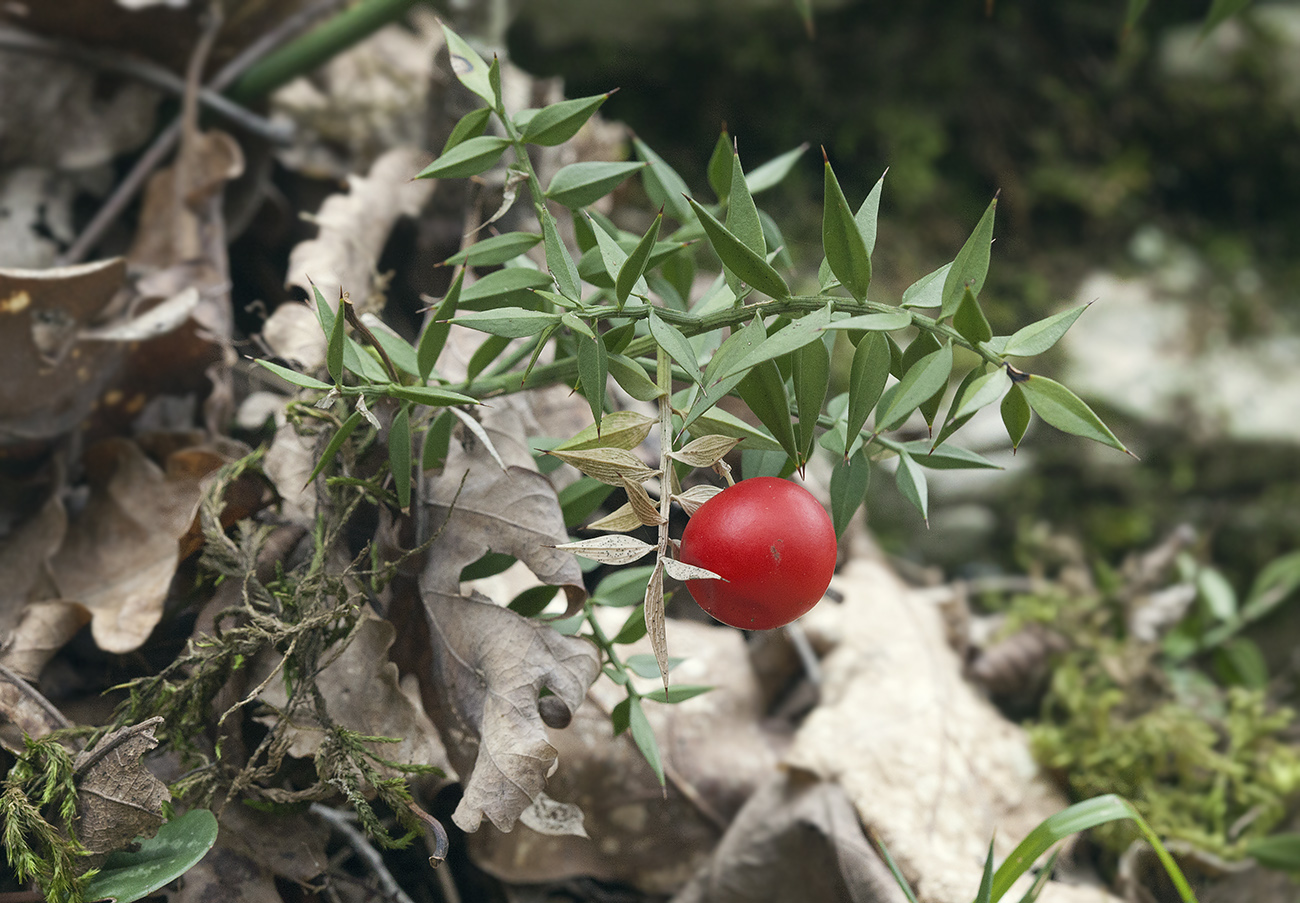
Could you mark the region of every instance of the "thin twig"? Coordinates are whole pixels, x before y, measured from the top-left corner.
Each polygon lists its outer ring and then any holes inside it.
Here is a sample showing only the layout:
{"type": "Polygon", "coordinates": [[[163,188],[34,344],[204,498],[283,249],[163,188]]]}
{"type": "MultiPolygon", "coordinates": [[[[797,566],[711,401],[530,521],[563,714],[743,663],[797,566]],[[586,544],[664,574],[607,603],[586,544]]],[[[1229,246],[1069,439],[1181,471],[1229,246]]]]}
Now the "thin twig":
{"type": "MultiPolygon", "coordinates": [[[[181,121],[179,117],[161,132],[74,242],[57,260],[59,267],[81,262],[102,237],[104,233],[134,198],[152,173],[175,146],[181,134],[181,121]]],[[[213,91],[220,91],[232,84],[238,77],[277,47],[295,38],[340,4],[342,0],[319,0],[290,17],[252,44],[221,69],[206,86],[213,91]]]]}
{"type": "Polygon", "coordinates": [[[14,685],[21,692],[35,703],[56,723],[63,729],[73,728],[73,724],[42,694],[23,677],[4,665],[0,663],[0,675],[14,685]]]}
{"type": "MultiPolygon", "coordinates": [[[[185,82],[168,69],[148,61],[96,50],[68,41],[51,39],[10,27],[0,27],[0,49],[45,56],[79,63],[105,71],[124,75],[176,96],[184,96],[185,82]]],[[[273,122],[209,88],[200,88],[199,101],[213,111],[253,133],[275,144],[287,144],[293,139],[294,127],[290,122],[273,122]]]]}
{"type": "Polygon", "coordinates": [[[367,839],[363,833],[353,826],[343,814],[336,810],[318,803],[313,803],[310,808],[313,813],[324,820],[341,835],[358,856],[364,860],[374,872],[384,893],[397,903],[414,903],[411,897],[401,888],[384,862],[382,856],[367,839]]]}

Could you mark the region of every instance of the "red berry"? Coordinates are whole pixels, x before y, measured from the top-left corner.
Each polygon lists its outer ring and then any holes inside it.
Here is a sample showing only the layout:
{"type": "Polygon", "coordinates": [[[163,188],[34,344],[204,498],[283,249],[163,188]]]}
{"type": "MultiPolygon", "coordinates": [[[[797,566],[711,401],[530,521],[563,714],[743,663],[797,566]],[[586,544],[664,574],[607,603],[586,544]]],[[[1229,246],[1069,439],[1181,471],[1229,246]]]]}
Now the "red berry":
{"type": "Polygon", "coordinates": [[[687,581],[685,585],[697,603],[714,618],[735,627],[756,631],[786,625],[810,610],[821,599],[833,575],[837,552],[836,535],[829,515],[810,493],[790,481],[769,477],[759,477],[741,481],[709,499],[691,517],[681,537],[680,561],[710,570],[727,580],[704,579],[687,581]]]}

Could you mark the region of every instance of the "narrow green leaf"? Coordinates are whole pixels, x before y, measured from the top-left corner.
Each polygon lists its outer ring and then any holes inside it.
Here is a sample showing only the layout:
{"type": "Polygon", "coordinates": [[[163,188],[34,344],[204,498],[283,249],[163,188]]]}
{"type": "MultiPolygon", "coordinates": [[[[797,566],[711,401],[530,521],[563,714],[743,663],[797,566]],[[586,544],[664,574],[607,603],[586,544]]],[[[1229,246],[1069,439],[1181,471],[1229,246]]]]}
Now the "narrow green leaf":
{"type": "Polygon", "coordinates": [[[442,407],[451,405],[470,404],[479,404],[478,399],[460,393],[445,389],[421,386],[405,386],[390,384],[384,387],[384,394],[393,397],[433,407],[442,407]]]}
{"type": "Polygon", "coordinates": [[[622,626],[612,639],[612,643],[624,645],[634,643],[646,636],[647,630],[645,623],[644,603],[637,606],[627,618],[622,626]]]}
{"type": "Polygon", "coordinates": [[[462,178],[480,174],[495,165],[510,144],[508,139],[492,136],[482,135],[461,142],[435,160],[417,174],[415,178],[419,179],[438,178],[462,178]]]}
{"type": "Polygon", "coordinates": [[[994,855],[993,844],[991,841],[986,859],[980,885],[973,903],[992,903],[992,884],[994,855]]]}
{"type": "Polygon", "coordinates": [[[964,291],[969,288],[974,296],[978,296],[988,271],[997,198],[993,199],[969,238],[957,255],[944,281],[942,298],[941,317],[951,316],[956,310],[962,299],[964,291]]]}
{"type": "Polygon", "coordinates": [[[644,368],[633,359],[621,354],[608,354],[607,359],[608,371],[622,389],[634,398],[641,401],[656,401],[664,392],[648,377],[644,368]]]}
{"type": "MultiPolygon", "coordinates": [[[[646,692],[643,697],[660,703],[675,704],[711,691],[716,688],[704,685],[679,684],[671,687],[666,690],[662,687],[646,692]]],[[[657,663],[655,676],[658,676],[657,663]]]]}
{"type": "Polygon", "coordinates": [[[1001,466],[971,450],[955,446],[941,446],[933,449],[927,440],[922,439],[904,443],[901,447],[910,453],[916,463],[929,469],[942,470],[975,469],[1002,469],[1001,466]]]}
{"type": "Polygon", "coordinates": [[[1245,637],[1237,636],[1226,641],[1221,647],[1214,650],[1213,659],[1215,674],[1223,685],[1245,687],[1251,689],[1263,690],[1269,682],[1269,673],[1267,664],[1259,645],[1245,637]]]}
{"type": "Polygon", "coordinates": [[[449,322],[439,322],[450,320],[456,313],[464,277],[463,269],[456,277],[448,291],[431,316],[419,341],[417,349],[417,362],[422,382],[428,379],[445,344],[450,328],[449,322]]]}
{"type": "Polygon", "coordinates": [[[615,284],[614,281],[621,270],[628,257],[627,253],[607,231],[597,225],[593,229],[600,259],[609,278],[611,287],[615,284]]]}
{"type": "Polygon", "coordinates": [[[489,75],[489,67],[475,50],[457,34],[445,25],[442,25],[453,71],[462,84],[490,104],[496,105],[496,99],[489,75]]]}
{"type": "Polygon", "coordinates": [[[288,368],[263,360],[259,359],[254,362],[292,384],[304,388],[322,390],[328,390],[332,388],[331,384],[310,377],[288,368]]]}
{"type": "Polygon", "coordinates": [[[327,369],[330,376],[336,385],[340,383],[343,368],[344,352],[346,333],[346,319],[342,306],[344,302],[341,298],[337,309],[335,313],[327,345],[327,369]]]}
{"type": "Polygon", "coordinates": [[[892,331],[912,325],[912,316],[905,311],[900,310],[896,312],[883,312],[854,316],[832,322],[825,328],[829,330],[871,331],[892,331]]]}
{"type": "Polygon", "coordinates": [[[1036,375],[1031,375],[1019,384],[1030,407],[1047,423],[1065,432],[1091,439],[1124,452],[1131,454],[1089,407],[1068,388],[1048,378],[1036,375]]]}
{"type": "Polygon", "coordinates": [[[972,384],[978,378],[984,375],[983,367],[976,367],[968,371],[959,384],[949,408],[941,429],[938,435],[934,437],[931,448],[938,448],[954,433],[967,423],[974,413],[958,415],[961,405],[967,397],[972,384]]]}
{"type": "Polygon", "coordinates": [[[1203,567],[1197,573],[1195,582],[1199,598],[1204,602],[1211,615],[1221,622],[1235,619],[1238,613],[1237,595],[1231,584],[1221,572],[1211,567],[1203,567]]]}
{"type": "Polygon", "coordinates": [[[1078,318],[1091,304],[1086,304],[1049,317],[1023,327],[1009,338],[1001,353],[1005,356],[1031,356],[1043,353],[1052,347],[1068,330],[1078,318]]]}
{"type": "Polygon", "coordinates": [[[472,111],[464,115],[453,128],[442,149],[441,154],[445,155],[448,151],[467,140],[481,136],[485,132],[492,110],[488,107],[484,107],[472,111]]]}
{"type": "Polygon", "coordinates": [[[436,416],[426,431],[421,463],[422,470],[431,470],[441,467],[445,461],[449,451],[451,434],[457,419],[452,412],[444,410],[436,416]]]}
{"type": "Polygon", "coordinates": [[[529,119],[523,131],[523,139],[529,143],[545,146],[559,145],[572,138],[613,92],[604,94],[562,101],[544,107],[529,119]]]}
{"type": "Polygon", "coordinates": [[[1214,0],[1207,14],[1199,34],[1202,39],[1207,36],[1222,23],[1248,6],[1252,0],[1214,0]]]}
{"type": "Polygon", "coordinates": [[[694,402],[682,425],[683,430],[689,428],[693,422],[722,398],[731,392],[744,376],[743,372],[734,373],[725,379],[717,380],[716,376],[728,368],[766,338],[766,331],[760,318],[756,317],[743,327],[733,332],[714,354],[705,368],[703,383],[707,388],[694,402]]]}
{"type": "MultiPolygon", "coordinates": [[[[658,565],[622,567],[602,578],[594,593],[593,602],[607,607],[624,607],[639,606],[644,600],[650,579],[658,565]]],[[[660,677],[657,660],[652,673],[643,676],[650,677],[660,677]]],[[[644,622],[643,610],[638,612],[644,622]]]]}
{"type": "Polygon", "coordinates": [[[610,710],[611,725],[614,737],[619,736],[627,730],[629,725],[629,715],[631,702],[634,697],[629,696],[618,703],[610,710]]]}
{"type": "Polygon", "coordinates": [[[598,430],[603,416],[608,370],[607,351],[599,334],[590,339],[578,338],[578,370],[584,396],[588,403],[598,430]]]}
{"type": "Polygon", "coordinates": [[[539,209],[541,216],[547,266],[561,294],[567,298],[577,301],[581,301],[581,283],[576,264],[561,237],[554,217],[543,203],[539,209]]]}
{"type": "Polygon", "coordinates": [[[650,332],[656,342],[697,384],[703,385],[701,370],[692,346],[675,326],[662,320],[652,308],[648,316],[648,324],[650,332]]]}
{"type": "Polygon", "coordinates": [[[822,334],[830,321],[831,307],[829,303],[825,307],[794,320],[764,340],[721,372],[712,375],[712,379],[720,381],[768,360],[773,360],[800,349],[811,343],[822,341],[822,334]]]}
{"type": "Polygon", "coordinates": [[[359,411],[354,411],[343,423],[326,445],[304,485],[309,486],[322,471],[334,458],[343,444],[351,434],[365,419],[363,414],[359,411]]]}
{"type": "Polygon", "coordinates": [[[737,393],[759,420],[772,434],[792,461],[798,461],[798,451],[785,384],[774,361],[767,360],[749,369],[736,387],[737,393]]]}
{"type": "MultiPolygon", "coordinates": [[[[661,675],[657,659],[652,654],[639,654],[628,656],[624,663],[627,668],[639,676],[649,679],[659,679],[661,675]]],[[[669,673],[683,662],[685,658],[672,656],[668,660],[668,667],[669,673]]],[[[642,580],[642,595],[644,595],[644,585],[649,576],[642,580]]]]}
{"type": "Polygon", "coordinates": [[[885,175],[883,174],[870,191],[855,215],[855,223],[862,238],[869,256],[874,252],[877,230],[878,209],[885,175]]]}
{"type": "Polygon", "coordinates": [[[886,409],[877,416],[876,427],[878,432],[895,429],[905,421],[911,412],[930,399],[947,385],[953,362],[951,345],[947,345],[923,357],[906,371],[886,409]]]}
{"type": "Polygon", "coordinates": [[[640,162],[580,162],[564,166],[553,177],[546,191],[547,198],[568,207],[575,208],[584,207],[602,198],[624,181],[633,173],[646,167],[640,162]]]}
{"type": "Polygon", "coordinates": [[[964,291],[953,317],[953,328],[973,346],[978,347],[980,343],[989,341],[993,336],[992,330],[975,296],[968,287],[964,291]]]}
{"type": "Polygon", "coordinates": [[[889,374],[890,355],[888,346],[883,336],[878,333],[873,333],[863,338],[855,350],[851,365],[846,428],[846,436],[850,448],[854,438],[860,433],[870,413],[880,399],[889,374]]]}
{"type": "Polygon", "coordinates": [[[955,402],[955,418],[971,415],[1004,395],[1012,385],[1010,377],[1002,367],[979,376],[972,381],[966,391],[960,394],[955,402]]]}
{"type": "Polygon", "coordinates": [[[642,707],[641,700],[633,695],[629,700],[628,723],[633,739],[657,777],[662,787],[665,783],[664,772],[657,743],[652,729],[642,707]]]}
{"type": "Polygon", "coordinates": [[[387,355],[394,366],[400,371],[411,376],[419,376],[417,352],[413,346],[394,331],[378,317],[370,313],[362,314],[362,322],[369,328],[374,339],[387,355]]]}
{"type": "Polygon", "coordinates": [[[830,478],[830,489],[832,518],[837,537],[842,537],[845,530],[864,501],[870,480],[870,462],[865,453],[865,448],[860,448],[848,458],[840,458],[836,460],[830,478]]]}
{"type": "Polygon", "coordinates": [[[649,164],[642,174],[643,185],[652,203],[668,210],[671,215],[684,225],[692,221],[691,207],[685,201],[685,196],[689,194],[689,189],[684,180],[656,153],[638,137],[633,136],[633,145],[639,159],[649,164]]]}
{"type": "Polygon", "coordinates": [[[752,170],[745,177],[750,194],[755,195],[774,187],[784,180],[798,162],[799,158],[807,151],[809,145],[805,143],[796,148],[783,153],[752,170]]]}
{"type": "Polygon", "coordinates": [[[767,295],[780,299],[789,297],[790,291],[784,280],[764,257],[756,253],[728,230],[706,210],[691,198],[686,199],[700,220],[710,244],[724,265],[744,282],[767,295]]]}
{"type": "Polygon", "coordinates": [[[873,829],[868,829],[869,836],[906,899],[910,903],[918,903],[913,891],[888,849],[877,835],[873,829]]]}
{"type": "Polygon", "coordinates": [[[720,203],[726,203],[731,188],[733,155],[733,143],[725,127],[721,132],[712,152],[706,171],[709,183],[720,203]]]}
{"type": "Polygon", "coordinates": [[[400,507],[404,513],[409,511],[410,504],[412,452],[409,413],[409,406],[403,404],[395,415],[389,430],[388,445],[390,466],[400,507]]]}
{"type": "Polygon", "coordinates": [[[827,159],[824,164],[824,203],[822,235],[825,258],[831,270],[844,288],[857,300],[864,300],[871,280],[871,266],[870,255],[830,163],[827,159]]]}
{"type": "Polygon", "coordinates": [[[645,285],[642,278],[656,244],[663,217],[662,209],[645,234],[617,271],[615,278],[615,292],[617,303],[621,307],[638,284],[645,285]]]}
{"type": "Polygon", "coordinates": [[[559,322],[560,315],[529,310],[516,307],[506,307],[480,311],[470,311],[460,314],[452,322],[457,325],[508,338],[519,338],[538,334],[559,322]]]}
{"type": "Polygon", "coordinates": [[[183,875],[203,858],[215,842],[218,834],[218,823],[212,812],[202,809],[194,809],[161,825],[153,837],[137,839],[128,850],[110,853],[95,875],[90,878],[85,889],[85,900],[113,900],[117,903],[130,903],[148,896],[183,875]]]}
{"type": "Polygon", "coordinates": [[[500,61],[494,52],[492,61],[488,69],[488,76],[489,82],[493,95],[494,109],[499,110],[504,110],[502,94],[501,68],[500,61]]]}
{"type": "Polygon", "coordinates": [[[1267,868],[1294,873],[1300,871],[1300,833],[1288,833],[1275,834],[1250,841],[1246,849],[1247,853],[1261,865],[1267,868]]]}
{"type": "Polygon", "coordinates": [[[459,308],[479,310],[506,305],[525,307],[538,302],[532,290],[548,289],[553,285],[550,275],[529,267],[511,267],[489,273],[461,291],[459,298],[459,308]]]}
{"type": "MultiPolygon", "coordinates": [[[[765,259],[767,251],[762,225],[757,209],[746,183],[738,154],[733,154],[730,191],[725,222],[726,229],[759,257],[765,259]]],[[[742,289],[740,277],[728,269],[732,291],[739,295],[742,289]]]]}
{"type": "Polygon", "coordinates": [[[947,263],[919,279],[905,290],[900,303],[900,307],[927,309],[942,306],[944,295],[944,286],[953,264],[947,263]]]}
{"type": "Polygon", "coordinates": [[[803,346],[793,353],[792,366],[793,387],[798,413],[797,435],[799,452],[797,463],[802,467],[808,460],[815,436],[815,427],[829,388],[831,358],[825,342],[819,338],[803,346]]]}
{"type": "Polygon", "coordinates": [[[1055,849],[1035,876],[1034,880],[1029,888],[1018,903],[1036,903],[1053,875],[1056,862],[1060,851],[1055,849]]]}
{"type": "Polygon", "coordinates": [[[1030,419],[1030,408],[1020,385],[1013,384],[1003,399],[1000,408],[1001,417],[1012,444],[1013,452],[1017,449],[1027,430],[1030,419]]]}
{"type": "Polygon", "coordinates": [[[599,507],[613,491],[614,487],[589,477],[584,476],[560,490],[557,495],[566,526],[570,529],[575,528],[599,507]]]}
{"type": "Polygon", "coordinates": [[[900,493],[920,512],[928,527],[928,490],[925,477],[919,466],[908,452],[902,450],[899,454],[899,464],[896,473],[896,484],[900,493]]]}
{"type": "Polygon", "coordinates": [[[483,239],[443,261],[445,265],[455,265],[466,264],[476,266],[491,266],[501,264],[514,259],[529,250],[542,240],[542,235],[528,232],[510,232],[483,239]]]}

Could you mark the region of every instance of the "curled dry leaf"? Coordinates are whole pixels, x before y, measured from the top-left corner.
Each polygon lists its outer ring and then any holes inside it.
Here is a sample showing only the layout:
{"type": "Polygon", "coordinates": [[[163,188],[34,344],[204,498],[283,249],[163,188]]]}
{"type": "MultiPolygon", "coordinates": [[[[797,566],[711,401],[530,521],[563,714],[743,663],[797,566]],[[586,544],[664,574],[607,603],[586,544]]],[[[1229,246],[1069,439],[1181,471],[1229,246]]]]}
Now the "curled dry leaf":
{"type": "Polygon", "coordinates": [[[553,548],[570,552],[605,564],[620,565],[631,563],[654,551],[656,547],[634,537],[618,535],[605,535],[584,540],[560,544],[553,548]]]}
{"type": "Polygon", "coordinates": [[[638,483],[656,476],[658,472],[648,466],[628,450],[615,448],[598,448],[589,450],[573,451],[552,450],[550,454],[573,466],[585,474],[610,485],[621,486],[624,478],[638,483]]]}
{"type": "Polygon", "coordinates": [[[576,435],[557,446],[558,450],[582,450],[596,448],[619,448],[630,450],[637,447],[649,434],[658,419],[633,411],[616,411],[604,416],[598,432],[594,424],[585,428],[576,435]]]}
{"type": "Polygon", "coordinates": [[[723,488],[707,484],[699,484],[672,496],[672,500],[681,506],[688,516],[693,515],[704,502],[721,492],[723,488]]]}
{"type": "Polygon", "coordinates": [[[543,792],[539,792],[529,807],[520,816],[520,822],[526,827],[540,834],[554,836],[572,835],[585,838],[589,836],[584,827],[584,817],[581,809],[574,805],[553,800],[543,792]]]}
{"type": "Polygon", "coordinates": [[[678,581],[683,581],[701,579],[715,579],[726,580],[719,575],[704,568],[686,564],[676,559],[665,557],[662,561],[663,567],[667,575],[678,581]]]}
{"type": "Polygon", "coordinates": [[[710,467],[735,448],[742,440],[734,437],[715,435],[705,435],[691,441],[677,451],[669,454],[671,458],[697,468],[710,467]]]}
{"type": "Polygon", "coordinates": [[[620,475],[623,488],[627,492],[628,503],[642,524],[648,526],[657,526],[667,522],[660,512],[658,504],[650,498],[644,487],[640,483],[629,480],[626,476],[620,475]]]}
{"type": "Polygon", "coordinates": [[[144,754],[158,745],[153,731],[164,721],[160,716],[107,734],[95,746],[80,753],[73,762],[78,791],[77,839],[93,854],[101,855],[126,847],[138,836],[152,836],[164,820],[162,807],[171,797],[166,785],[144,767],[142,760],[144,754]]]}

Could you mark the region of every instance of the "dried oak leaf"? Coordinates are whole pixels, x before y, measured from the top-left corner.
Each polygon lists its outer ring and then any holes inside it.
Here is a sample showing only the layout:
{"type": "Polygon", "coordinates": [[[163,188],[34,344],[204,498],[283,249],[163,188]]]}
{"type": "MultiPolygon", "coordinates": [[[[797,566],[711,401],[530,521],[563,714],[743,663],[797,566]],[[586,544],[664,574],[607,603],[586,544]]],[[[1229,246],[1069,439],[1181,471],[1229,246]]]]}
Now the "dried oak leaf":
{"type": "Polygon", "coordinates": [[[63,545],[52,560],[51,569],[61,600],[83,604],[92,614],[91,630],[96,644],[107,652],[127,652],[141,646],[161,617],[163,603],[180,558],[178,542],[185,536],[195,518],[206,477],[229,459],[229,452],[214,448],[191,448],[168,456],[166,471],[147,457],[136,443],[123,439],[107,439],[89,448],[84,458],[91,496],[84,510],[71,522],[63,545]]]}
{"type": "Polygon", "coordinates": [[[105,736],[92,748],[81,752],[74,761],[74,773],[78,788],[77,838],[87,850],[98,855],[125,848],[138,836],[153,836],[164,819],[162,807],[171,797],[165,784],[145,768],[141,760],[145,753],[158,746],[153,731],[164,721],[160,716],[120,729],[105,736]]]}
{"type": "Polygon", "coordinates": [[[459,595],[460,570],[490,550],[518,557],[546,584],[562,586],[574,606],[585,600],[580,570],[572,556],[550,548],[568,538],[553,488],[534,468],[514,410],[504,400],[483,425],[507,467],[504,472],[472,435],[453,443],[442,474],[429,482],[430,514],[439,533],[419,582],[431,639],[431,667],[424,690],[428,711],[444,738],[452,764],[465,783],[465,794],[452,819],[467,833],[478,829],[485,814],[497,828],[508,832],[541,791],[557,756],[538,711],[538,693],[545,687],[571,711],[576,711],[600,669],[595,651],[588,642],[558,634],[548,626],[501,607],[459,595]]]}

